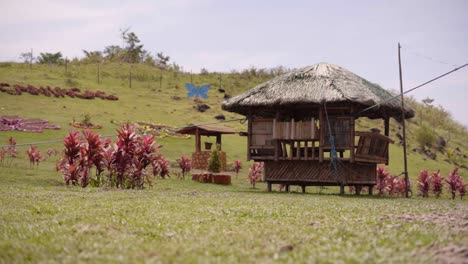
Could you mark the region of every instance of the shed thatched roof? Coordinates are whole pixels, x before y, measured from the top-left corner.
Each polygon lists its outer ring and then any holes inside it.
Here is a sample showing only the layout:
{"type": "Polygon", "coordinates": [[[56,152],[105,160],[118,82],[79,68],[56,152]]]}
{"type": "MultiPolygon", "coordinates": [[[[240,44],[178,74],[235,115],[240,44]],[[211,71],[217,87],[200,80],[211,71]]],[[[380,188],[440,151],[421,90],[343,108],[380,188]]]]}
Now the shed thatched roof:
{"type": "MultiPolygon", "coordinates": [[[[395,95],[384,89],[343,68],[336,65],[324,63],[314,65],[295,70],[279,76],[259,85],[248,91],[224,101],[221,106],[225,110],[246,115],[252,109],[272,109],[280,107],[286,108],[301,105],[317,105],[325,103],[351,103],[358,106],[356,111],[380,103],[382,104],[368,111],[364,112],[360,115],[375,118],[386,116],[401,118],[401,100],[398,98],[384,102],[395,95]]],[[[409,118],[413,117],[415,113],[410,107],[405,105],[405,117],[409,118]]]]}
{"type": "Polygon", "coordinates": [[[223,134],[234,134],[237,132],[236,131],[230,128],[221,126],[205,125],[191,125],[182,128],[175,132],[182,134],[188,134],[195,135],[196,133],[197,128],[199,129],[199,133],[200,135],[213,136],[223,134]]]}

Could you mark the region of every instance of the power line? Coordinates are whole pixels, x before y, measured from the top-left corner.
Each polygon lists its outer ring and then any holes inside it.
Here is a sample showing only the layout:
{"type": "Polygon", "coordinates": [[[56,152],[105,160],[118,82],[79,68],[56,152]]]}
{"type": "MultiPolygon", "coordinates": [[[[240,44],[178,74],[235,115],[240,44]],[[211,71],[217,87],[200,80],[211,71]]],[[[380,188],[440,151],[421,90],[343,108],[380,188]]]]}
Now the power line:
{"type": "MultiPolygon", "coordinates": [[[[221,123],[225,123],[237,121],[242,121],[246,119],[244,118],[238,118],[240,119],[223,120],[215,122],[204,123],[188,125],[186,126],[177,127],[173,128],[174,130],[183,128],[199,126],[217,124],[221,123]]],[[[52,141],[47,141],[37,142],[27,143],[12,145],[1,145],[0,148],[13,146],[18,147],[22,146],[39,145],[49,144],[60,143],[64,141],[62,140],[54,140],[52,141]]],[[[105,135],[101,137],[103,138],[108,138],[117,136],[117,134],[109,134],[111,135],[105,135]]]]}
{"type": "Polygon", "coordinates": [[[456,67],[457,67],[461,66],[456,64],[451,63],[441,60],[435,58],[430,56],[428,56],[416,51],[412,48],[409,47],[405,45],[406,46],[400,46],[404,49],[410,54],[414,55],[415,56],[420,57],[433,62],[441,64],[448,65],[456,67]]]}
{"type": "MultiPolygon", "coordinates": [[[[419,85],[408,90],[402,93],[405,94],[406,94],[417,89],[426,85],[443,77],[448,75],[465,67],[468,66],[468,63],[465,64],[454,69],[450,71],[436,77],[419,85]]],[[[354,114],[354,116],[356,116],[362,113],[372,109],[382,104],[397,98],[401,96],[401,94],[399,94],[381,102],[375,104],[358,112],[359,113],[354,114]]]]}

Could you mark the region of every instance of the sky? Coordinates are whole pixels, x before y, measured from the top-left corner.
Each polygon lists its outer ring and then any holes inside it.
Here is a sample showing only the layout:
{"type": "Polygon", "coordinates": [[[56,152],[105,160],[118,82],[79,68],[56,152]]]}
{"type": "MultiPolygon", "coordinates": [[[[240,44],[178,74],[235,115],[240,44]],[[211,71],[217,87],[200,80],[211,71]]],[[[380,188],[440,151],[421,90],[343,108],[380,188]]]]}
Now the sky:
{"type": "MultiPolygon", "coordinates": [[[[290,0],[286,1],[214,0],[146,0],[116,1],[18,0],[12,1],[0,0],[0,61],[20,61],[19,54],[33,49],[35,54],[42,52],[60,52],[69,58],[84,56],[82,50],[102,50],[109,45],[122,45],[120,30],[128,28],[137,34],[146,50],[154,54],[162,51],[186,71],[199,72],[202,67],[212,71],[224,71],[239,70],[252,67],[269,68],[281,65],[290,68],[298,68],[322,62],[337,64],[389,90],[399,90],[397,46],[401,42],[404,91],[468,62],[468,0],[434,1],[430,0],[386,1],[373,0],[334,1],[290,0]]],[[[434,104],[449,110],[455,119],[468,127],[468,66],[409,94],[419,100],[429,97],[435,100],[434,104]]]]}

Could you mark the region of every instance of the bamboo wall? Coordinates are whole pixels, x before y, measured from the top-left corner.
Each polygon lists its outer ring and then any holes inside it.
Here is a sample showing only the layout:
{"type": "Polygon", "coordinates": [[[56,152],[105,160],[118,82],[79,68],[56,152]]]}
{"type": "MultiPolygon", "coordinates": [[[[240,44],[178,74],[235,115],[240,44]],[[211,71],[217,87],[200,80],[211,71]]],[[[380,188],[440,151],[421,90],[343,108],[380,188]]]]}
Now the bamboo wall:
{"type": "Polygon", "coordinates": [[[345,181],[345,185],[361,184],[376,184],[376,164],[364,163],[353,163],[343,162],[338,168],[335,173],[329,162],[320,163],[317,161],[296,161],[265,161],[265,181],[291,183],[304,183],[308,185],[328,185],[326,184],[335,185],[341,184],[343,178],[345,181]]]}

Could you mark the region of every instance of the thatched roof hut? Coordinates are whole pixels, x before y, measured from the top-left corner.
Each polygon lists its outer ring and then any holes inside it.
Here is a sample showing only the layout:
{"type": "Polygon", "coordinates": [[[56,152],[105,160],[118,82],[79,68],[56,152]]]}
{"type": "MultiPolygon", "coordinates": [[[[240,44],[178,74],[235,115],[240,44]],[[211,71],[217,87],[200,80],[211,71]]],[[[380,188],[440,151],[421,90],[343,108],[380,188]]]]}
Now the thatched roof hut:
{"type": "MultiPolygon", "coordinates": [[[[336,65],[324,63],[314,65],[295,70],[279,76],[259,85],[244,93],[231,98],[222,103],[222,108],[225,110],[242,114],[247,115],[249,111],[258,109],[265,113],[270,111],[272,115],[277,109],[282,107],[286,108],[297,107],[317,106],[324,103],[349,103],[354,105],[356,113],[363,109],[376,104],[380,105],[359,115],[372,118],[393,117],[401,120],[401,101],[399,97],[389,101],[387,99],[396,96],[378,85],[370,82],[359,76],[343,68],[336,65]]],[[[414,110],[405,105],[405,118],[410,118],[414,116],[414,110]]]]}

